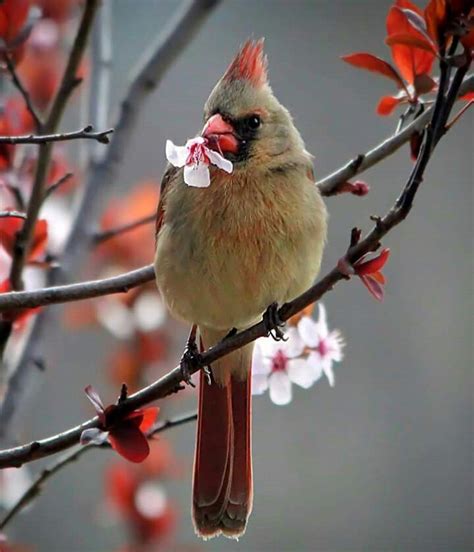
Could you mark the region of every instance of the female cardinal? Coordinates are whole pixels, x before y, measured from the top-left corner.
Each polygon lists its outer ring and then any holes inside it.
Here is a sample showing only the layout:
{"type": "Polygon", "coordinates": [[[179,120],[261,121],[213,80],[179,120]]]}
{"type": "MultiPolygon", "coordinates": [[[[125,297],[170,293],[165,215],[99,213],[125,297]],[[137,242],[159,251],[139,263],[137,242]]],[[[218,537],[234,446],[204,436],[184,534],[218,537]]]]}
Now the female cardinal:
{"type": "MultiPolygon", "coordinates": [[[[156,281],[163,298],[173,315],[198,327],[202,347],[213,346],[233,329],[244,329],[259,320],[270,304],[291,300],[310,286],[319,270],[326,233],[326,209],[314,182],[311,156],[307,151],[289,113],[274,96],[267,80],[267,59],[263,52],[263,40],[245,43],[211,93],[204,107],[205,124],[201,134],[207,144],[233,163],[234,170],[230,175],[211,166],[211,184],[205,188],[190,187],[184,183],[182,168],[168,167],[163,178],[157,216],[157,239],[155,263],[156,281]]],[[[201,372],[193,489],[193,519],[197,535],[208,538],[221,534],[235,539],[244,533],[253,498],[251,450],[251,377],[252,344],[249,344],[212,364],[212,383],[201,372]]]]}

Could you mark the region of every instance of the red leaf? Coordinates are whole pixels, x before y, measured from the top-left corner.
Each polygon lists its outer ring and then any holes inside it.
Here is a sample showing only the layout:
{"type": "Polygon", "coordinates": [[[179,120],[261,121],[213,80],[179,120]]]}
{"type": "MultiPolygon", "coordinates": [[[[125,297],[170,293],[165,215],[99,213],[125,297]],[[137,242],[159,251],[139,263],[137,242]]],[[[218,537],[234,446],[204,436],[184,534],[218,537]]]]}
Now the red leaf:
{"type": "Polygon", "coordinates": [[[390,115],[397,106],[401,103],[407,101],[406,96],[397,97],[389,96],[383,96],[380,100],[377,106],[376,110],[377,114],[382,116],[386,116],[390,115]]]}
{"type": "Polygon", "coordinates": [[[474,101],[474,90],[473,92],[469,92],[464,95],[459,98],[466,101],[474,101]]]}
{"type": "Polygon", "coordinates": [[[397,33],[387,37],[385,41],[387,45],[391,47],[394,45],[404,45],[425,50],[436,55],[436,50],[431,42],[430,42],[425,38],[421,36],[416,36],[412,34],[406,33],[397,33]]]}
{"type": "Polygon", "coordinates": [[[138,428],[144,433],[146,433],[152,427],[155,422],[159,412],[159,407],[149,407],[143,410],[143,418],[138,428]]]}
{"type": "Polygon", "coordinates": [[[112,448],[129,461],[139,463],[146,459],[150,451],[147,439],[137,426],[131,421],[126,420],[110,430],[109,434],[109,438],[112,448]]]}
{"type": "Polygon", "coordinates": [[[369,275],[359,276],[362,282],[366,287],[372,296],[378,301],[382,301],[384,296],[384,290],[381,284],[378,283],[374,278],[369,275]]]}
{"type": "Polygon", "coordinates": [[[42,219],[37,221],[35,228],[33,239],[28,256],[28,261],[32,262],[45,253],[48,235],[48,225],[46,220],[42,219]]]}
{"type": "Polygon", "coordinates": [[[2,4],[0,4],[0,36],[5,42],[8,45],[15,39],[25,24],[30,6],[30,0],[4,0],[2,4]]]}
{"type": "MultiPolygon", "coordinates": [[[[22,229],[24,222],[24,218],[13,216],[0,218],[0,242],[9,255],[13,255],[16,238],[17,233],[22,229]]],[[[37,221],[34,232],[33,239],[30,250],[28,254],[28,262],[32,262],[34,261],[45,252],[48,233],[47,232],[47,221],[43,219],[37,221]]]]}
{"type": "Polygon", "coordinates": [[[440,44],[443,34],[443,30],[446,23],[447,11],[446,0],[430,0],[430,1],[425,10],[425,19],[428,33],[436,43],[440,44]]]}
{"type": "Polygon", "coordinates": [[[379,271],[371,274],[370,277],[374,279],[379,283],[383,285],[386,283],[386,279],[383,273],[379,271]]]}
{"type": "Polygon", "coordinates": [[[367,275],[376,272],[380,271],[384,266],[389,258],[390,252],[390,248],[385,248],[379,255],[367,261],[359,260],[354,266],[357,275],[367,275]]]}
{"type": "Polygon", "coordinates": [[[16,237],[16,235],[21,229],[25,220],[19,217],[12,216],[0,218],[0,243],[9,255],[13,255],[13,251],[16,237]]]}
{"type": "MultiPolygon", "coordinates": [[[[435,57],[434,53],[425,51],[415,47],[398,44],[391,45],[392,56],[403,78],[410,84],[414,84],[415,76],[423,74],[429,74],[435,57]]],[[[388,36],[400,34],[410,34],[422,40],[426,38],[412,26],[403,10],[399,7],[393,6],[389,11],[387,19],[387,32],[388,36]]]]}
{"type": "Polygon", "coordinates": [[[404,84],[397,71],[389,63],[378,57],[369,53],[361,52],[342,56],[342,59],[355,67],[364,69],[384,76],[395,82],[399,88],[404,88],[404,84]]]}
{"type": "Polygon", "coordinates": [[[407,9],[412,11],[418,15],[422,17],[424,16],[423,10],[409,0],[396,0],[395,5],[400,8],[403,9],[407,9]]]}

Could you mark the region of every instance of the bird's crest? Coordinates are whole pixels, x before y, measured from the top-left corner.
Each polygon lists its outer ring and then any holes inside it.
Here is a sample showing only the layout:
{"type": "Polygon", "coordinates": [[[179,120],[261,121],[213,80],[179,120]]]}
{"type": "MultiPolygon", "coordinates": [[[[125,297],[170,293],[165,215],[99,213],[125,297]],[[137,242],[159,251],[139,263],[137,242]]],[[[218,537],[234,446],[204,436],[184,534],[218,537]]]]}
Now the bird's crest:
{"type": "Polygon", "coordinates": [[[262,38],[257,41],[251,40],[247,40],[243,45],[227,69],[224,75],[224,80],[247,80],[256,87],[260,87],[267,82],[267,58],[263,51],[264,39],[262,38]]]}

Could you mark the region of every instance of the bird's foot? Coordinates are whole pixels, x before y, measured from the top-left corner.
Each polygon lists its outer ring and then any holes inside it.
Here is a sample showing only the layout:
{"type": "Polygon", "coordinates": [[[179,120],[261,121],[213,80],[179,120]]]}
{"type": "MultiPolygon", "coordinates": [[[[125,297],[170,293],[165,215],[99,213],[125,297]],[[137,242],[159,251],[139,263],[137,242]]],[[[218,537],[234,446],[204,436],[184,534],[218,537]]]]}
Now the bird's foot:
{"type": "Polygon", "coordinates": [[[279,308],[277,303],[273,302],[267,309],[263,315],[263,320],[266,328],[267,334],[273,338],[276,341],[286,340],[285,335],[281,328],[285,325],[285,322],[281,320],[278,311],[279,308]]]}
{"type": "Polygon", "coordinates": [[[210,366],[206,366],[201,370],[203,370],[206,381],[208,385],[212,385],[214,380],[213,381],[213,376],[212,371],[210,366]]]}
{"type": "Polygon", "coordinates": [[[184,382],[192,387],[196,387],[192,380],[191,376],[195,369],[200,364],[201,358],[196,342],[196,334],[197,328],[194,324],[189,335],[185,350],[180,361],[180,368],[182,377],[184,382]]]}

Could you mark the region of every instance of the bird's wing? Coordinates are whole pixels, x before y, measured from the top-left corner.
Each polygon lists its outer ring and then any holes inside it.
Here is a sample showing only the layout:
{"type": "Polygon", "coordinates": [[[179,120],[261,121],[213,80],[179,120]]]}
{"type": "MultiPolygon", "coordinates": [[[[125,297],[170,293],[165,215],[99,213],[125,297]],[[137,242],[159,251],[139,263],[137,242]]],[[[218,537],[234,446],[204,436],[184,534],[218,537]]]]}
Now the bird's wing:
{"type": "Polygon", "coordinates": [[[170,164],[169,163],[162,178],[160,189],[160,196],[156,214],[155,237],[157,237],[162,225],[164,217],[164,204],[165,196],[170,184],[176,176],[180,169],[170,164]]]}

